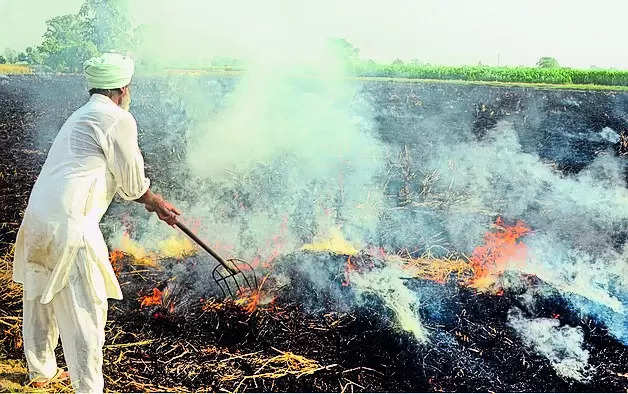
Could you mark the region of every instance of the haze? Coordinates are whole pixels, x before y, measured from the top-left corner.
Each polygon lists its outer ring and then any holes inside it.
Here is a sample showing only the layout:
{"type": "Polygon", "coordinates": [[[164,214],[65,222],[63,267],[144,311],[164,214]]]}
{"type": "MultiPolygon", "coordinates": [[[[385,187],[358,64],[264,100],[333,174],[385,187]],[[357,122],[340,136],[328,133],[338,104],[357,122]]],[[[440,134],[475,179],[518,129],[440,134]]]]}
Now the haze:
{"type": "MultiPolygon", "coordinates": [[[[439,0],[368,2],[353,0],[338,2],[331,1],[301,2],[275,0],[264,2],[243,1],[153,0],[130,1],[130,11],[135,22],[155,25],[171,40],[163,47],[181,51],[192,45],[205,48],[204,53],[232,56],[256,48],[272,46],[274,41],[289,37],[294,30],[306,30],[310,38],[343,37],[359,48],[361,57],[384,61],[400,58],[405,61],[413,59],[436,64],[532,65],[542,56],[554,56],[562,65],[583,68],[596,67],[628,69],[628,53],[625,49],[628,27],[624,20],[628,12],[628,3],[624,0],[607,0],[595,3],[575,0],[529,1],[482,0],[474,1],[439,0]]],[[[36,45],[45,29],[45,20],[54,16],[77,11],[83,0],[0,0],[0,51],[7,47],[20,50],[29,45],[36,45]]]]}

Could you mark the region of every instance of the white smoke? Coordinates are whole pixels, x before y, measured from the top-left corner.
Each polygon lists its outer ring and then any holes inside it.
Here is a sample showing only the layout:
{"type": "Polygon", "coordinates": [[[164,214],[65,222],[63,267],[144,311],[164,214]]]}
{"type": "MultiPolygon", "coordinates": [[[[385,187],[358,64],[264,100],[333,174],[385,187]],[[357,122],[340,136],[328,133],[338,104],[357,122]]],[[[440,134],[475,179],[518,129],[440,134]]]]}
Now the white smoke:
{"type": "MultiPolygon", "coordinates": [[[[626,279],[626,250],[617,250],[615,237],[628,231],[628,189],[624,178],[626,162],[610,154],[601,154],[586,168],[577,175],[565,175],[554,169],[551,163],[542,161],[536,153],[524,151],[514,128],[509,122],[499,122],[480,143],[457,137],[463,141],[440,144],[430,151],[423,151],[426,168],[433,168],[449,176],[443,178],[437,188],[466,194],[467,198],[449,207],[446,227],[456,250],[469,252],[482,242],[482,237],[496,215],[524,220],[534,232],[523,239],[529,250],[527,262],[506,268],[536,275],[562,291],[567,298],[577,295],[611,309],[616,315],[599,316],[619,339],[626,341],[626,327],[618,323],[625,314],[626,306],[622,294],[628,294],[626,279]]],[[[581,311],[598,315],[598,310],[587,307],[581,311]]],[[[579,302],[573,306],[583,307],[579,302]]]]}
{"type": "Polygon", "coordinates": [[[363,272],[352,272],[350,276],[351,284],[358,295],[363,295],[370,294],[377,295],[392,312],[400,328],[412,334],[418,342],[424,343],[429,340],[428,331],[423,325],[420,319],[419,312],[420,307],[416,295],[406,287],[402,278],[406,273],[392,261],[384,268],[363,272]]]}
{"type": "MultiPolygon", "coordinates": [[[[215,52],[246,59],[247,71],[231,91],[218,83],[198,83],[196,79],[177,90],[192,121],[187,131],[187,156],[177,181],[187,195],[181,205],[187,216],[201,220],[200,233],[205,239],[235,246],[232,252],[246,259],[267,253],[279,241],[284,252],[290,252],[336,225],[356,248],[369,244],[377,246],[460,252],[468,254],[483,241],[483,236],[497,215],[525,221],[535,232],[524,240],[530,248],[530,260],[517,269],[539,276],[562,291],[579,295],[623,315],[624,306],[626,254],[616,250],[615,235],[628,231],[628,193],[624,179],[625,161],[604,153],[578,175],[564,175],[518,139],[522,132],[507,122],[499,122],[480,142],[471,132],[472,113],[466,109],[455,113],[454,105],[422,112],[410,122],[388,123],[399,126],[377,131],[392,138],[389,146],[375,136],[374,110],[356,82],[347,80],[342,66],[325,44],[328,37],[324,21],[311,19],[297,4],[252,5],[240,19],[224,17],[238,14],[229,4],[220,9],[201,1],[190,1],[182,5],[162,1],[142,21],[156,25],[140,55],[153,60],[191,59],[189,64],[208,62],[215,52]],[[390,207],[380,184],[374,181],[398,140],[408,144],[415,173],[440,173],[431,185],[431,194],[454,196],[438,206],[390,207]],[[462,128],[449,127],[454,116],[462,128]]],[[[412,297],[395,277],[383,273],[381,278],[369,277],[373,284],[361,288],[373,290],[378,286],[386,296],[397,291],[411,303],[412,297]]],[[[528,128],[523,134],[537,132],[543,117],[529,108],[528,128]]],[[[400,114],[394,106],[380,110],[386,117],[398,119],[400,114]]],[[[609,130],[604,130],[598,139],[612,141],[617,137],[609,130]]],[[[574,155],[569,146],[549,147],[574,155]]],[[[163,227],[154,226],[147,233],[163,233],[163,227]]],[[[625,336],[625,330],[618,326],[617,337],[625,336]]],[[[414,316],[407,310],[402,316],[414,316]]]]}
{"type": "Polygon", "coordinates": [[[519,309],[514,308],[509,311],[508,324],[515,329],[525,343],[537,352],[547,358],[559,376],[587,383],[591,377],[591,371],[588,365],[589,352],[583,348],[583,333],[581,327],[560,326],[560,322],[556,319],[542,318],[531,319],[524,317],[519,309]]]}

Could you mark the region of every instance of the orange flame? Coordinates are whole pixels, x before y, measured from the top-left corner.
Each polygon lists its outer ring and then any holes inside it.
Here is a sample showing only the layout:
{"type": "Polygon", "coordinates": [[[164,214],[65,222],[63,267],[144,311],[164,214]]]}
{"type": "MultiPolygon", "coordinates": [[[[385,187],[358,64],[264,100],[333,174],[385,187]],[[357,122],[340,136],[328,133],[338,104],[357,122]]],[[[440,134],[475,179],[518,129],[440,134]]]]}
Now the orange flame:
{"type": "Polygon", "coordinates": [[[221,310],[224,310],[226,305],[224,302],[217,301],[213,299],[206,300],[202,299],[200,300],[201,304],[201,309],[206,312],[213,312],[221,310]]]}
{"type": "Polygon", "coordinates": [[[114,271],[115,275],[118,276],[122,268],[122,259],[124,258],[124,254],[121,250],[117,249],[116,249],[110,252],[110,254],[109,259],[114,271]]]}
{"type": "Polygon", "coordinates": [[[163,292],[156,288],[153,288],[153,294],[151,295],[144,296],[139,299],[140,303],[140,307],[150,306],[157,305],[162,305],[162,302],[163,292]]]}
{"type": "Polygon", "coordinates": [[[235,305],[242,307],[246,313],[252,313],[256,310],[259,303],[260,295],[261,295],[260,291],[256,290],[250,291],[243,291],[239,293],[240,298],[239,298],[234,301],[235,305]]]}
{"type": "Polygon", "coordinates": [[[350,276],[351,272],[356,270],[356,266],[352,263],[351,258],[349,254],[345,267],[344,274],[344,281],[342,282],[342,286],[350,286],[351,282],[350,281],[350,276]]]}
{"type": "Polygon", "coordinates": [[[473,250],[470,260],[474,273],[474,277],[472,281],[472,286],[478,288],[486,288],[493,284],[497,275],[503,273],[509,263],[525,262],[527,255],[527,246],[518,239],[531,231],[523,221],[518,220],[515,225],[511,226],[505,225],[501,217],[498,217],[495,223],[496,231],[492,232],[487,232],[484,237],[485,244],[477,247],[473,250]]]}
{"type": "MultiPolygon", "coordinates": [[[[258,307],[262,299],[263,294],[261,290],[266,281],[270,275],[269,272],[262,280],[258,288],[253,290],[240,291],[238,299],[233,302],[237,305],[244,307],[245,312],[250,314],[254,312],[258,307]]],[[[273,297],[269,303],[273,302],[275,298],[273,297]]]]}

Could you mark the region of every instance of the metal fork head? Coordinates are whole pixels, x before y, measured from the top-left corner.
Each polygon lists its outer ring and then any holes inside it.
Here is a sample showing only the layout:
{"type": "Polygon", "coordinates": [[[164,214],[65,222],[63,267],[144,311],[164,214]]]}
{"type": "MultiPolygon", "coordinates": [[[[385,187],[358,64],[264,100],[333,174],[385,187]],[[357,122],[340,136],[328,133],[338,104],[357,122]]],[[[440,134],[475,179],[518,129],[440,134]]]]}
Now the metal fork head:
{"type": "Polygon", "coordinates": [[[228,268],[218,263],[212,271],[212,276],[225,298],[235,299],[244,294],[250,294],[254,291],[258,290],[258,281],[254,269],[248,262],[238,259],[227,259],[228,268]]]}

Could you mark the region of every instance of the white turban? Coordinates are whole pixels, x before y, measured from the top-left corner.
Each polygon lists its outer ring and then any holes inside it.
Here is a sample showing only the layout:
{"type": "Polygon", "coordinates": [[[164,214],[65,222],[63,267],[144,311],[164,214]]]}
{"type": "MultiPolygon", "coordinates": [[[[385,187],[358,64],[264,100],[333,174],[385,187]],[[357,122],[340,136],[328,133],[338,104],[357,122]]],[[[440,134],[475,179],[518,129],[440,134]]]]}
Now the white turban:
{"type": "Polygon", "coordinates": [[[114,53],[103,53],[101,56],[95,57],[84,62],[84,69],[89,89],[95,88],[102,89],[112,89],[124,87],[130,83],[134,70],[134,61],[129,57],[114,53]]]}

